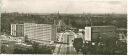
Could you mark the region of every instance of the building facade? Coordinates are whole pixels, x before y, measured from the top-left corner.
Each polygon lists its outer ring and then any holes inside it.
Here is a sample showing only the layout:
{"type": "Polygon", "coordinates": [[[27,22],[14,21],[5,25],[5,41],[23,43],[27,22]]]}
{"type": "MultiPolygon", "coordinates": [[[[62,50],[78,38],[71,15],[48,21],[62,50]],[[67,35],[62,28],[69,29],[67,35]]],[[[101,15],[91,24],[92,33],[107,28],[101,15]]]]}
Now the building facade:
{"type": "Polygon", "coordinates": [[[16,36],[19,35],[19,34],[16,33],[20,33],[20,35],[22,34],[23,31],[23,36],[27,36],[29,40],[38,41],[38,42],[42,42],[45,43],[45,42],[47,43],[51,41],[56,41],[56,26],[55,25],[50,25],[50,24],[35,24],[35,23],[24,23],[24,24],[22,24],[23,25],[23,27],[19,28],[21,26],[15,27],[15,25],[13,24],[11,25],[11,35],[14,35],[16,36]],[[20,31],[20,32],[17,32],[17,31],[20,31]],[[20,29],[18,30],[18,29],[20,29]],[[22,29],[22,31],[21,30],[22,29]],[[18,29],[17,28],[18,28],[18,29]]]}
{"type": "Polygon", "coordinates": [[[22,24],[11,24],[11,35],[14,36],[24,36],[24,27],[23,29],[24,25],[22,24]]]}
{"type": "Polygon", "coordinates": [[[114,26],[92,26],[90,27],[85,27],[85,33],[84,40],[87,41],[95,41],[96,39],[100,37],[105,38],[117,37],[116,36],[116,31],[115,33],[116,29],[114,26]]]}

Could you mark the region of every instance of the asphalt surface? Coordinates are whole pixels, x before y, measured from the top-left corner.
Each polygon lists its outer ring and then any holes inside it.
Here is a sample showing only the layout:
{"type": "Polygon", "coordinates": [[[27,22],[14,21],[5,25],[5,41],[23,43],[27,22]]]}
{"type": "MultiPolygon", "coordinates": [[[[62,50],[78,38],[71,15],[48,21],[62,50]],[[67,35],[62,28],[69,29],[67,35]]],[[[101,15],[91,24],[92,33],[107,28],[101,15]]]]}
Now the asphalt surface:
{"type": "Polygon", "coordinates": [[[75,37],[73,36],[68,36],[69,34],[69,32],[61,34],[59,39],[63,42],[66,42],[70,44],[56,44],[56,47],[54,51],[54,54],[71,54],[76,55],[77,54],[74,47],[73,48],[72,41],[72,37],[75,37]]]}
{"type": "Polygon", "coordinates": [[[73,46],[68,45],[66,44],[62,44],[62,47],[61,45],[60,50],[58,54],[76,54],[76,52],[73,46]]]}

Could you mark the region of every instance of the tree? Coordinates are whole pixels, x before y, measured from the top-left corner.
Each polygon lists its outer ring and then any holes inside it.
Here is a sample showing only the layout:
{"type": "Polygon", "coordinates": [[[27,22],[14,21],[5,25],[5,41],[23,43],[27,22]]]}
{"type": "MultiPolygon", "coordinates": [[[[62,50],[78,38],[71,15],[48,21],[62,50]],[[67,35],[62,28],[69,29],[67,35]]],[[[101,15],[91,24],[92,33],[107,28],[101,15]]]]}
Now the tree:
{"type": "Polygon", "coordinates": [[[81,38],[75,38],[73,44],[73,46],[77,52],[77,53],[81,51],[83,46],[83,39],[81,38]]]}
{"type": "Polygon", "coordinates": [[[34,53],[33,48],[31,47],[27,47],[20,45],[15,45],[14,51],[13,54],[30,54],[34,53]]]}
{"type": "Polygon", "coordinates": [[[32,45],[34,52],[34,54],[52,54],[52,49],[51,48],[53,47],[44,45],[39,45],[39,43],[34,42],[32,45]]]}
{"type": "Polygon", "coordinates": [[[6,45],[1,45],[1,53],[6,53],[6,47],[7,49],[6,45]]]}
{"type": "Polygon", "coordinates": [[[33,42],[32,45],[33,49],[35,53],[38,53],[39,45],[39,43],[33,42]]]}
{"type": "Polygon", "coordinates": [[[82,51],[80,51],[84,54],[93,53],[91,51],[95,50],[94,49],[94,48],[95,47],[91,46],[91,42],[87,42],[89,43],[84,43],[83,48],[82,46],[82,51]]]}

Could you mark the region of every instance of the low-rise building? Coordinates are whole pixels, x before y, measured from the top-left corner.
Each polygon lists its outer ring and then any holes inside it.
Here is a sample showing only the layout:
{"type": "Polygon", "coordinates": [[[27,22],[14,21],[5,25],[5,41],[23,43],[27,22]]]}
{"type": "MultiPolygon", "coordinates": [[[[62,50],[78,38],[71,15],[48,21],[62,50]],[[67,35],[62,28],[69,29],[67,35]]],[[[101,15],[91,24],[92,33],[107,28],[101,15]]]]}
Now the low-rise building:
{"type": "Polygon", "coordinates": [[[87,41],[94,41],[98,38],[100,37],[105,38],[117,37],[116,36],[116,31],[115,33],[116,29],[114,26],[91,26],[89,27],[85,27],[85,33],[84,40],[87,41]]]}

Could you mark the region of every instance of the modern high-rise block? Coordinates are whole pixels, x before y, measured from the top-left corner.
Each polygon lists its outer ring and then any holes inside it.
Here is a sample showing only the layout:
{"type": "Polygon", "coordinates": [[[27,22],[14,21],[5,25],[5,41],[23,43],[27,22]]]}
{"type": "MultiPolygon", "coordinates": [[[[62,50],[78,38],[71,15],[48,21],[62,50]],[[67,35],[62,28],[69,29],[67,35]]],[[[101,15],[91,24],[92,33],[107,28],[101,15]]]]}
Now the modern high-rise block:
{"type": "MultiPolygon", "coordinates": [[[[45,43],[45,42],[47,43],[51,41],[56,41],[56,26],[55,25],[51,25],[51,24],[35,24],[35,23],[25,23],[23,24],[23,27],[21,28],[22,30],[21,32],[23,32],[23,36],[25,36],[26,37],[27,36],[29,40],[34,40],[34,41],[42,42],[45,43]],[[22,28],[23,28],[23,29],[22,28]]],[[[17,27],[15,28],[15,25],[12,24],[12,28],[11,28],[12,30],[11,30],[12,32],[11,33],[12,35],[17,35],[16,32],[13,31],[19,31],[19,30],[17,30],[17,27]]],[[[19,29],[19,28],[18,28],[19,29]]],[[[18,33],[19,33],[19,32],[18,33]]]]}
{"type": "Polygon", "coordinates": [[[22,24],[11,24],[11,35],[14,36],[18,36],[16,37],[20,36],[24,36],[24,27],[23,29],[24,25],[22,24]]]}

